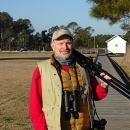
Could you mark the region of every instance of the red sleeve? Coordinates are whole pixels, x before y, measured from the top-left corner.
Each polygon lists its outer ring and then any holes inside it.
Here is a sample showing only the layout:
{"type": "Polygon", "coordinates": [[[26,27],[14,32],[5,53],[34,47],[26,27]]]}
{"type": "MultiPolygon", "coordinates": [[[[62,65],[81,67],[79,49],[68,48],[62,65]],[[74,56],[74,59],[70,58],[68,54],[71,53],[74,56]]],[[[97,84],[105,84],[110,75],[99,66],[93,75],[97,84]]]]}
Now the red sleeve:
{"type": "Polygon", "coordinates": [[[93,76],[91,80],[91,84],[93,92],[93,97],[95,101],[100,100],[106,97],[108,93],[108,89],[104,89],[97,80],[94,76],[93,76]]]}
{"type": "Polygon", "coordinates": [[[31,87],[30,90],[29,105],[29,114],[32,121],[33,126],[35,130],[47,130],[45,116],[44,117],[44,112],[42,110],[42,98],[41,83],[41,78],[40,73],[38,68],[37,67],[33,74],[32,79],[31,87]]]}

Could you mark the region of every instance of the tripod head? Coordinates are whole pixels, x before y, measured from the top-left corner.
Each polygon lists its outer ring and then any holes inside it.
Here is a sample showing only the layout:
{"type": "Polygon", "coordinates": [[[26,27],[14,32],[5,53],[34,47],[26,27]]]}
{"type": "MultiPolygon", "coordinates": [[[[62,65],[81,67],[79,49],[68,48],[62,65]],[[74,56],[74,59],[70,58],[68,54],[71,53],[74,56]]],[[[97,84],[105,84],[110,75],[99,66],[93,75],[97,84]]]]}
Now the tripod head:
{"type": "Polygon", "coordinates": [[[47,30],[43,30],[42,33],[42,41],[46,43],[51,43],[52,34],[51,33],[47,33],[46,34],[47,30]]]}

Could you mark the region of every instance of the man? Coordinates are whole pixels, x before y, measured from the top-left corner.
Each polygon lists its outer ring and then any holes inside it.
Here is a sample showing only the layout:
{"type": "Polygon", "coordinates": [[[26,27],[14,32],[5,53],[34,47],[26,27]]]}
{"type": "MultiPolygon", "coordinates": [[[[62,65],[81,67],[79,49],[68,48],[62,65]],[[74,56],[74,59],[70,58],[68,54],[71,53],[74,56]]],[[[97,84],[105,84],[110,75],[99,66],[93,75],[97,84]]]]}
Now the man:
{"type": "MultiPolygon", "coordinates": [[[[33,74],[31,87],[30,92],[30,103],[29,112],[32,122],[33,126],[35,130],[90,130],[93,126],[93,114],[92,110],[91,97],[95,100],[100,100],[106,97],[108,92],[108,84],[100,80],[99,84],[94,76],[89,79],[89,75],[79,64],[75,62],[72,56],[74,43],[73,42],[73,38],[69,30],[60,29],[62,30],[55,31],[52,37],[51,47],[52,47],[54,54],[47,60],[39,62],[37,67],[33,74]]],[[[101,73],[101,76],[108,80],[111,80],[109,76],[108,76],[103,73],[101,73]]]]}

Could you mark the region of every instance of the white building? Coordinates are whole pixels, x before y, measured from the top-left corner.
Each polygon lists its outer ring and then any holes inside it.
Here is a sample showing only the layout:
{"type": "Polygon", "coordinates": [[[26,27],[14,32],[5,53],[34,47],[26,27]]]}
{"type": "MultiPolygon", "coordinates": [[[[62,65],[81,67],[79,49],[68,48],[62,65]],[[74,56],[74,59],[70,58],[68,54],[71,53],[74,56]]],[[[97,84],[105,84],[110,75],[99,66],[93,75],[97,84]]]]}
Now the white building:
{"type": "Polygon", "coordinates": [[[108,40],[106,41],[107,45],[107,49],[108,53],[111,53],[116,54],[114,53],[118,54],[116,53],[121,53],[125,54],[126,52],[126,47],[127,41],[126,41],[119,36],[117,35],[114,36],[108,40]]]}

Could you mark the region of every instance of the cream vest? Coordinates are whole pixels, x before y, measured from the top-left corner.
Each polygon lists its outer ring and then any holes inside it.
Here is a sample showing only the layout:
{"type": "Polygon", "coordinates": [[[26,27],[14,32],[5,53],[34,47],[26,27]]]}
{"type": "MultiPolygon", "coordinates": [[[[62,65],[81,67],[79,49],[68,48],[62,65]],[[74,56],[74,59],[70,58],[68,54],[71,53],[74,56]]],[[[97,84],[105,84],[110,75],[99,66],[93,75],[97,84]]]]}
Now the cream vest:
{"type": "MultiPolygon", "coordinates": [[[[62,87],[60,79],[58,74],[57,71],[53,65],[51,65],[50,59],[38,63],[38,67],[40,71],[41,76],[42,92],[42,98],[43,106],[42,110],[44,111],[47,125],[48,129],[49,130],[61,130],[61,126],[60,122],[61,116],[62,92],[62,87]]],[[[86,90],[83,92],[88,95],[87,101],[88,101],[90,119],[91,121],[91,128],[93,128],[93,110],[91,100],[91,88],[90,86],[88,73],[81,67],[79,65],[83,79],[84,88],[85,86],[86,90]]]]}

